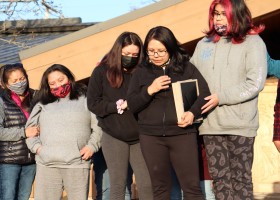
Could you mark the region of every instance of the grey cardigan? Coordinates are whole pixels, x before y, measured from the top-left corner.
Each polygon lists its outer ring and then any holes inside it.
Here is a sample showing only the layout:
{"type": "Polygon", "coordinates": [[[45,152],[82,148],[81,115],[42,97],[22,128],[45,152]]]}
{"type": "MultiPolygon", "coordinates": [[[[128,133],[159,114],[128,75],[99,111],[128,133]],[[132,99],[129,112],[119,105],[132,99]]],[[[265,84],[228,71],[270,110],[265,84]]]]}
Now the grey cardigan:
{"type": "Polygon", "coordinates": [[[61,168],[90,168],[90,161],[86,161],[81,158],[80,151],[86,144],[93,152],[97,152],[100,147],[100,142],[102,135],[102,130],[97,124],[96,116],[88,110],[87,105],[86,97],[82,96],[77,100],[70,100],[68,97],[62,98],[58,101],[44,105],[37,103],[33,109],[27,122],[26,127],[35,126],[40,126],[40,136],[36,137],[28,138],[27,142],[28,147],[34,154],[41,145],[42,147],[40,153],[36,157],[36,163],[40,165],[61,168]]]}

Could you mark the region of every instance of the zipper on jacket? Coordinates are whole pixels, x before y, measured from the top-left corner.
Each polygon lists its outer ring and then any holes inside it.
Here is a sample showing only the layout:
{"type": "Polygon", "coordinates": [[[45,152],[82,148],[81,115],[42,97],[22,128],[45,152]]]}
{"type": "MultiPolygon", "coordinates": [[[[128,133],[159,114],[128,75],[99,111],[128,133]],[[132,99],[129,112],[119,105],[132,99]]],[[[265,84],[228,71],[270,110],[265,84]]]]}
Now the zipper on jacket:
{"type": "MultiPolygon", "coordinates": [[[[163,119],[163,136],[167,136],[165,134],[165,107],[163,108],[164,110],[163,117],[162,121],[163,119]]],[[[165,70],[166,66],[164,66],[162,67],[164,74],[165,76],[165,70]]],[[[166,88],[164,91],[164,95],[166,96],[166,88]]]]}

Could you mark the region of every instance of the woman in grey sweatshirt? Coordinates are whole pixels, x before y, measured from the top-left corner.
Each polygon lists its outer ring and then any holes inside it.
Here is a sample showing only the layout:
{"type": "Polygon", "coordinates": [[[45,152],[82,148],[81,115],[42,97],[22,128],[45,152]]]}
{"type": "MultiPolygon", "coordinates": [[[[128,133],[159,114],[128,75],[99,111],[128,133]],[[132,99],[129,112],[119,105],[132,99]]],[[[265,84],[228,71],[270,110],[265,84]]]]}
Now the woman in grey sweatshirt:
{"type": "Polygon", "coordinates": [[[37,96],[37,103],[34,107],[26,126],[38,126],[40,129],[40,136],[27,139],[27,144],[30,150],[36,154],[36,159],[37,169],[36,173],[35,196],[35,200],[51,200],[60,198],[63,190],[65,188],[69,200],[87,200],[88,196],[89,173],[90,165],[90,159],[94,152],[97,152],[100,146],[100,142],[102,131],[97,125],[97,118],[87,109],[86,92],[86,87],[75,83],[74,77],[70,70],[63,65],[55,64],[48,68],[44,73],[41,82],[41,86],[37,96]]]}
{"type": "Polygon", "coordinates": [[[222,199],[244,199],[248,200],[253,199],[253,188],[251,171],[253,159],[253,151],[254,139],[256,135],[259,124],[258,113],[258,98],[259,92],[263,89],[267,73],[266,47],[263,41],[258,34],[265,28],[262,26],[257,27],[253,25],[250,11],[243,0],[230,0],[228,1],[216,0],[212,2],[209,11],[209,30],[204,38],[198,43],[191,61],[199,70],[205,78],[208,83],[211,93],[211,95],[204,99],[209,101],[202,107],[203,113],[210,111],[207,117],[199,128],[200,135],[203,135],[209,166],[209,171],[213,181],[215,195],[217,200],[222,199]]]}

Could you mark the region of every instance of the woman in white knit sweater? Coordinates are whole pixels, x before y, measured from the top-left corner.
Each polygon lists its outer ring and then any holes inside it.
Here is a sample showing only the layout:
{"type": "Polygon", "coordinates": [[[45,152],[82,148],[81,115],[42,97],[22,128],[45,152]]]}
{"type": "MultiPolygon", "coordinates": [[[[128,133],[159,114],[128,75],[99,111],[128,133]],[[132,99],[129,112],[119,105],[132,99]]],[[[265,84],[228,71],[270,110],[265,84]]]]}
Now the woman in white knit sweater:
{"type": "Polygon", "coordinates": [[[39,126],[40,130],[40,136],[27,139],[28,148],[36,154],[36,162],[37,166],[35,190],[35,200],[60,200],[63,189],[65,189],[69,200],[86,200],[88,197],[88,191],[90,162],[89,158],[99,149],[102,131],[97,125],[97,118],[88,110],[86,100],[86,87],[75,83],[74,77],[70,70],[63,65],[55,64],[48,68],[44,73],[41,81],[41,85],[37,97],[38,102],[34,107],[26,126],[39,126]]]}

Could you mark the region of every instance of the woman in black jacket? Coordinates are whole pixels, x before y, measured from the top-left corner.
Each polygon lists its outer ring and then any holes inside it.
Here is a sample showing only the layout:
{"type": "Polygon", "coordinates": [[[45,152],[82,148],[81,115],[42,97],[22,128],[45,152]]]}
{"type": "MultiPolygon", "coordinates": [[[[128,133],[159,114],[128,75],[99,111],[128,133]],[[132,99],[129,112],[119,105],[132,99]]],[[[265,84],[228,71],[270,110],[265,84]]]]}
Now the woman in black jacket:
{"type": "Polygon", "coordinates": [[[151,177],[154,196],[154,200],[169,199],[172,184],[171,177],[171,165],[174,168],[184,194],[184,199],[197,200],[203,199],[203,195],[200,188],[199,181],[199,174],[197,144],[197,131],[196,127],[193,123],[195,118],[201,116],[201,107],[207,102],[203,99],[210,94],[207,83],[197,69],[189,61],[188,56],[171,31],[165,27],[160,26],[151,29],[148,33],[145,40],[143,49],[145,50],[143,65],[134,72],[129,86],[127,103],[130,111],[138,114],[138,120],[140,135],[140,145],[151,177]],[[171,83],[187,79],[198,79],[199,96],[190,109],[183,113],[179,122],[177,119],[171,83]]]}
{"type": "Polygon", "coordinates": [[[28,200],[30,195],[35,174],[36,169],[34,155],[29,151],[25,142],[25,138],[36,136],[40,133],[38,127],[33,127],[25,129],[25,125],[30,112],[31,102],[33,96],[34,90],[30,89],[29,88],[28,78],[26,72],[21,63],[14,64],[8,64],[3,67],[1,74],[1,86],[4,88],[0,98],[0,199],[6,200],[7,199],[11,199],[28,200]]]}
{"type": "Polygon", "coordinates": [[[89,81],[87,97],[89,110],[90,110],[99,117],[99,124],[104,132],[101,142],[102,150],[105,158],[109,173],[110,181],[110,200],[124,200],[125,189],[127,180],[128,165],[130,163],[136,178],[139,195],[140,200],[153,200],[150,178],[140,147],[137,122],[132,112],[127,108],[126,95],[128,87],[130,83],[131,74],[141,59],[142,51],[142,42],[140,38],[137,34],[130,32],[123,32],[116,40],[113,46],[100,63],[94,70],[89,81]]]}

